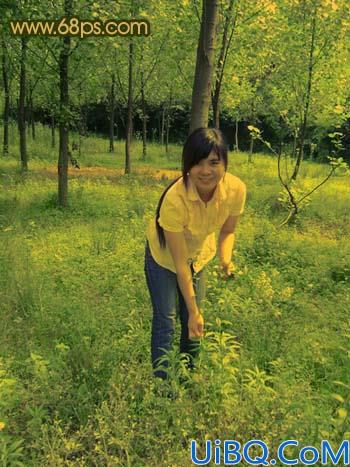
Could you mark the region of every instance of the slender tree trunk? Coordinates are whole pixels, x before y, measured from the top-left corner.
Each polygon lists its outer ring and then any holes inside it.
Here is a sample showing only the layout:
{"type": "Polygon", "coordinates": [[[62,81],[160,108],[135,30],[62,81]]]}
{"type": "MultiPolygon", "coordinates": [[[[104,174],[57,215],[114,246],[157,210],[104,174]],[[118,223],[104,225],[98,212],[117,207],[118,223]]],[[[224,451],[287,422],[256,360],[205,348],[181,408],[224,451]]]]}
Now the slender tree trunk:
{"type": "Polygon", "coordinates": [[[223,76],[226,59],[228,50],[232,37],[233,32],[235,25],[235,20],[233,21],[232,16],[233,8],[235,0],[230,0],[229,6],[227,12],[225,19],[221,46],[219,55],[216,67],[216,71],[214,89],[212,100],[213,112],[214,126],[219,129],[220,125],[220,95],[223,76]],[[233,26],[231,36],[228,35],[229,27],[233,23],[233,26]]]}
{"type": "Polygon", "coordinates": [[[35,122],[34,115],[33,102],[32,95],[31,93],[29,102],[30,106],[31,122],[32,135],[32,139],[35,140],[36,135],[35,130],[35,122]]]}
{"type": "Polygon", "coordinates": [[[316,145],[314,143],[310,142],[309,145],[309,149],[310,153],[309,158],[310,160],[314,160],[314,156],[316,148],[316,145]]]}
{"type": "Polygon", "coordinates": [[[143,115],[142,122],[142,136],[143,144],[142,159],[145,160],[146,160],[147,156],[147,116],[145,115],[143,115]]]}
{"type": "Polygon", "coordinates": [[[166,122],[166,126],[165,139],[166,153],[168,153],[169,149],[169,140],[170,122],[170,109],[169,107],[167,114],[166,122]]]}
{"type": "Polygon", "coordinates": [[[147,153],[147,117],[146,113],[145,90],[145,80],[143,62],[143,42],[141,45],[141,58],[140,56],[141,66],[140,76],[141,84],[141,109],[142,131],[142,147],[143,145],[142,154],[142,160],[146,161],[147,153]]]}
{"type": "MultiPolygon", "coordinates": [[[[253,161],[254,140],[254,139],[251,133],[250,138],[250,146],[248,156],[248,163],[252,163],[253,161]]],[[[255,125],[256,123],[255,118],[256,120],[256,112],[254,99],[251,104],[251,113],[250,120],[252,125],[255,125]]]]}
{"type": "Polygon", "coordinates": [[[157,116],[158,130],[158,140],[159,144],[162,144],[161,139],[161,118],[159,112],[157,116]]]}
{"type": "Polygon", "coordinates": [[[165,103],[162,110],[161,128],[161,135],[160,142],[162,146],[164,145],[164,141],[165,125],[165,116],[166,112],[165,103]]]}
{"type": "MultiPolygon", "coordinates": [[[[77,149],[78,151],[78,157],[80,158],[81,156],[82,138],[84,130],[83,115],[82,91],[82,84],[80,81],[79,86],[78,94],[79,114],[79,118],[77,127],[78,131],[78,141],[77,148],[73,140],[72,145],[72,152],[77,149]]],[[[79,164],[73,164],[75,167],[79,164]]],[[[71,160],[72,158],[74,156],[71,156],[71,160]]]]}
{"type": "Polygon", "coordinates": [[[80,106],[80,112],[79,127],[78,144],[78,157],[81,158],[82,137],[83,133],[83,123],[82,110],[82,106],[80,106]]]}
{"type": "Polygon", "coordinates": [[[235,123],[235,149],[238,153],[239,149],[239,145],[238,132],[239,125],[238,127],[238,119],[236,116],[235,123]]]}
{"type": "Polygon", "coordinates": [[[304,146],[306,134],[306,130],[308,121],[308,116],[311,94],[313,74],[314,62],[315,39],[316,33],[316,28],[317,6],[315,6],[312,23],[311,42],[309,54],[308,75],[306,91],[306,95],[305,104],[303,111],[303,121],[300,129],[296,163],[294,169],[292,176],[292,180],[296,180],[304,154],[304,146]]]}
{"type": "Polygon", "coordinates": [[[141,95],[142,117],[142,140],[143,144],[142,159],[146,161],[147,153],[147,124],[146,105],[145,101],[144,82],[144,73],[142,69],[141,74],[141,95]]]}
{"type": "Polygon", "coordinates": [[[191,121],[190,124],[190,133],[200,127],[207,127],[208,123],[208,117],[211,92],[211,82],[214,69],[216,27],[218,19],[218,0],[203,0],[202,16],[199,40],[198,42],[195,75],[192,96],[191,121]]]}
{"type": "MultiPolygon", "coordinates": [[[[80,132],[82,137],[86,137],[87,135],[87,122],[86,109],[86,105],[84,104],[80,106],[80,132]]],[[[115,121],[115,115],[114,117],[114,123],[115,121]]],[[[115,123],[114,126],[115,128],[115,123]]]]}
{"type": "Polygon", "coordinates": [[[279,141],[278,153],[280,157],[281,156],[282,156],[284,144],[282,137],[279,141]]]}
{"type": "Polygon", "coordinates": [[[254,139],[251,135],[250,143],[250,147],[248,155],[248,163],[252,163],[253,161],[253,157],[254,143],[254,139]]]}
{"type": "Polygon", "coordinates": [[[115,74],[113,71],[112,75],[112,79],[109,97],[109,151],[110,153],[114,153],[114,136],[115,114],[115,74]]]}
{"type": "MultiPolygon", "coordinates": [[[[58,204],[62,207],[66,207],[68,202],[68,164],[69,124],[68,116],[67,116],[69,109],[69,88],[68,75],[69,59],[71,39],[70,36],[65,36],[62,41],[62,46],[59,59],[60,77],[60,112],[59,135],[59,148],[58,171],[58,204]]],[[[65,0],[65,16],[69,17],[72,13],[72,0],[65,0]]]]}
{"type": "Polygon", "coordinates": [[[25,119],[25,102],[26,80],[26,61],[27,39],[26,37],[21,37],[21,48],[20,71],[20,87],[19,100],[18,115],[18,119],[20,138],[20,150],[21,164],[22,170],[27,171],[28,169],[27,146],[26,136],[25,119]]]}
{"type": "Polygon", "coordinates": [[[133,59],[134,61],[133,52],[133,42],[131,37],[129,45],[129,66],[128,89],[128,97],[127,120],[127,124],[125,154],[125,174],[129,174],[131,170],[130,153],[132,133],[133,115],[133,59]]]}
{"type": "Polygon", "coordinates": [[[10,99],[9,85],[8,74],[8,63],[6,47],[4,39],[2,41],[2,69],[4,92],[4,112],[3,123],[4,127],[3,140],[3,156],[7,156],[9,147],[9,121],[10,99]]]}
{"type": "Polygon", "coordinates": [[[170,122],[171,117],[172,99],[172,86],[170,90],[169,98],[166,115],[165,128],[165,139],[166,153],[168,153],[169,149],[169,142],[170,122]]]}
{"type": "Polygon", "coordinates": [[[56,144],[55,139],[55,119],[53,115],[51,117],[51,147],[54,148],[56,144]]]}
{"type": "Polygon", "coordinates": [[[25,118],[27,133],[28,139],[30,135],[31,123],[31,118],[29,102],[29,98],[27,98],[27,91],[26,93],[26,97],[25,114],[25,118]]]}
{"type": "Polygon", "coordinates": [[[293,135],[293,140],[292,157],[294,158],[296,157],[297,145],[297,139],[298,135],[297,130],[294,130],[293,135]]]}
{"type": "Polygon", "coordinates": [[[219,99],[220,93],[220,89],[221,85],[217,84],[216,83],[214,93],[212,99],[213,115],[214,127],[218,129],[220,128],[220,103],[219,99]]]}
{"type": "Polygon", "coordinates": [[[9,144],[13,143],[15,139],[18,132],[16,130],[16,124],[10,124],[9,122],[9,144]]]}

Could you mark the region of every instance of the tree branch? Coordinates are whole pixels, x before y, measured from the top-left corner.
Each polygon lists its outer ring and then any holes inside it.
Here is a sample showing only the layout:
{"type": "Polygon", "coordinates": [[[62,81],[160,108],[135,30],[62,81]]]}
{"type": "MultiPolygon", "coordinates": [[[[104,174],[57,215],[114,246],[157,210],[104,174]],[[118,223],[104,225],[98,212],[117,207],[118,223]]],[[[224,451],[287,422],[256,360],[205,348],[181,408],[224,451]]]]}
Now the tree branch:
{"type": "Polygon", "coordinates": [[[127,101],[127,98],[124,92],[123,85],[122,85],[119,73],[119,70],[117,66],[116,68],[116,73],[119,86],[122,96],[125,102],[126,105],[127,101]]]}
{"type": "Polygon", "coordinates": [[[183,72],[178,61],[175,62],[178,70],[185,82],[188,86],[191,90],[192,89],[192,85],[188,80],[186,76],[183,72]]]}
{"type": "Polygon", "coordinates": [[[196,14],[199,24],[201,24],[201,16],[198,10],[197,5],[195,0],[193,2],[193,3],[196,14]]]}
{"type": "Polygon", "coordinates": [[[308,193],[301,198],[299,199],[297,203],[300,204],[303,200],[309,196],[325,183],[326,183],[331,176],[332,176],[336,169],[336,167],[332,167],[331,171],[330,172],[326,178],[318,185],[315,187],[308,193]]]}
{"type": "Polygon", "coordinates": [[[44,40],[45,38],[41,36],[39,36],[40,40],[44,43],[50,52],[52,56],[58,65],[60,64],[59,59],[56,55],[52,47],[50,47],[49,42],[44,40]]]}
{"type": "MultiPolygon", "coordinates": [[[[163,39],[163,40],[159,48],[153,63],[149,72],[146,76],[144,80],[143,84],[144,90],[146,86],[148,81],[150,78],[155,68],[158,61],[158,58],[162,49],[166,42],[169,36],[170,31],[168,31],[168,32],[163,39]]],[[[140,90],[136,96],[135,99],[136,102],[138,100],[141,94],[141,88],[140,90]]]]}

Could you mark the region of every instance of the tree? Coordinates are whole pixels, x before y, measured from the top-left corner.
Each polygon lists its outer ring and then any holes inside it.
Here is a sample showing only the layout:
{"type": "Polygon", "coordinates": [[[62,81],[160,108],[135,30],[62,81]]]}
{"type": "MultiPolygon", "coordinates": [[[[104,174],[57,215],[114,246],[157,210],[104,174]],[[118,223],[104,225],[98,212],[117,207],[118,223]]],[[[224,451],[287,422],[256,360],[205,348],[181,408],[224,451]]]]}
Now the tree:
{"type": "MultiPolygon", "coordinates": [[[[257,123],[259,116],[263,116],[266,105],[266,85],[274,71],[274,57],[276,53],[275,40],[276,35],[275,28],[276,5],[274,1],[268,0],[236,0],[232,5],[231,1],[223,12],[224,20],[222,31],[220,52],[217,58],[215,85],[213,96],[213,109],[214,125],[219,126],[219,112],[220,106],[227,116],[233,118],[235,122],[234,136],[235,148],[239,148],[238,133],[238,124],[240,120],[247,120],[253,124],[257,123]]],[[[253,148],[253,140],[251,140],[251,153],[253,148]]]]}
{"type": "Polygon", "coordinates": [[[258,139],[277,156],[278,177],[287,197],[287,203],[289,212],[286,218],[280,223],[279,227],[282,227],[289,223],[293,222],[299,214],[302,203],[327,182],[335,173],[339,169],[344,171],[348,171],[348,166],[341,157],[337,157],[339,150],[343,149],[341,138],[342,138],[341,132],[328,135],[333,139],[334,149],[332,156],[328,156],[330,167],[328,174],[315,186],[304,193],[300,193],[299,190],[295,190],[294,186],[295,180],[289,177],[285,178],[282,174],[281,159],[282,161],[282,152],[278,153],[274,150],[269,142],[264,140],[260,130],[252,125],[248,127],[253,139],[258,139]]]}
{"type": "Polygon", "coordinates": [[[315,63],[314,58],[315,50],[317,14],[318,7],[317,2],[315,2],[312,9],[311,18],[311,29],[309,51],[308,49],[307,76],[305,86],[305,93],[304,93],[301,123],[299,130],[299,138],[297,150],[297,158],[292,176],[292,180],[296,180],[300,167],[300,165],[304,155],[304,145],[308,120],[310,103],[315,63]]]}
{"type": "MultiPolygon", "coordinates": [[[[116,79],[115,72],[116,71],[112,70],[111,75],[111,79],[109,97],[109,152],[112,153],[114,152],[114,137],[115,115],[115,97],[116,79]]],[[[114,50],[114,58],[116,58],[116,50],[114,50]]],[[[116,60],[114,60],[114,63],[116,63],[116,60]]]]}
{"type": "Polygon", "coordinates": [[[4,91],[4,113],[3,122],[4,126],[3,143],[3,156],[7,156],[9,147],[9,122],[10,100],[9,77],[9,72],[7,50],[5,40],[2,35],[2,72],[4,91]]]}
{"type": "MultiPolygon", "coordinates": [[[[59,59],[60,87],[60,110],[59,133],[59,147],[58,170],[58,204],[62,207],[66,207],[68,202],[68,160],[69,126],[69,81],[68,74],[70,50],[71,40],[70,36],[63,36],[59,59]]],[[[72,6],[72,0],[64,0],[64,15],[68,17],[72,16],[73,9],[72,6]]]]}
{"type": "Polygon", "coordinates": [[[27,147],[25,125],[25,106],[26,84],[26,65],[27,45],[28,37],[22,37],[21,40],[20,72],[20,90],[19,94],[18,117],[18,123],[20,138],[20,152],[21,164],[22,170],[27,171],[28,169],[28,164],[27,147]]]}
{"type": "Polygon", "coordinates": [[[128,83],[128,89],[127,112],[126,139],[125,152],[125,174],[129,174],[131,170],[130,155],[130,150],[132,134],[133,116],[133,76],[134,54],[134,47],[133,40],[134,39],[130,38],[129,47],[129,60],[128,83]]]}
{"type": "Polygon", "coordinates": [[[223,29],[221,37],[221,43],[220,52],[217,61],[215,73],[215,77],[214,90],[212,94],[213,116],[214,126],[219,129],[220,125],[219,112],[220,95],[226,61],[235,28],[237,18],[237,14],[234,16],[234,10],[235,0],[229,0],[229,4],[227,10],[223,12],[224,19],[223,29]]]}
{"type": "Polygon", "coordinates": [[[190,132],[200,127],[207,127],[208,121],[209,108],[211,93],[211,82],[214,69],[215,47],[216,28],[218,19],[218,0],[203,0],[202,11],[201,26],[197,49],[197,54],[194,83],[193,87],[192,98],[190,132]]]}
{"type": "Polygon", "coordinates": [[[346,73],[344,66],[347,62],[344,51],[344,33],[348,28],[349,12],[345,5],[337,1],[320,0],[284,2],[280,0],[279,4],[277,31],[276,39],[281,46],[278,54],[275,54],[275,72],[269,84],[270,103],[265,110],[277,124],[280,119],[284,127],[289,127],[291,134],[294,138],[294,153],[296,157],[291,177],[294,181],[299,173],[304,154],[306,144],[314,145],[313,139],[319,134],[321,119],[331,124],[331,120],[338,123],[341,115],[346,116],[341,110],[337,115],[338,110],[343,108],[349,91],[345,90],[344,81],[346,73]],[[313,130],[318,127],[317,132],[313,130]]]}

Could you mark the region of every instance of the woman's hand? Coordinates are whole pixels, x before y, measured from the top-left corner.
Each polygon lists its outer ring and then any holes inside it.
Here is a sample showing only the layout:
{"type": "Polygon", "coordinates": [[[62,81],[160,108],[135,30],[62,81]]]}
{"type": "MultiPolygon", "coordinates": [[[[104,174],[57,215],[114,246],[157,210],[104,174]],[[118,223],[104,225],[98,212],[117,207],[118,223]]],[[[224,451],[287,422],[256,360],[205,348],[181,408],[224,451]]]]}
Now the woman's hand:
{"type": "Polygon", "coordinates": [[[227,278],[230,277],[234,278],[234,272],[236,268],[232,262],[231,260],[229,263],[222,262],[220,263],[220,267],[223,272],[227,278]]]}
{"type": "Polygon", "coordinates": [[[202,314],[198,311],[189,314],[188,326],[189,332],[189,337],[190,339],[194,338],[201,337],[203,336],[204,326],[204,319],[202,314]]]}

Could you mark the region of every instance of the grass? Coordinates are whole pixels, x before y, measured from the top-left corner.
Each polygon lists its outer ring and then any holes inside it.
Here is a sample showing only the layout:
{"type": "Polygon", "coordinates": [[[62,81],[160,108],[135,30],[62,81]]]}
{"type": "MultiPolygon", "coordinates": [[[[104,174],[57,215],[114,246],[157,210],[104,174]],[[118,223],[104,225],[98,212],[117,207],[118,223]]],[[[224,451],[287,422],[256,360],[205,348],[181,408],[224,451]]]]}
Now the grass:
{"type": "MultiPolygon", "coordinates": [[[[238,228],[235,258],[237,273],[235,282],[221,279],[215,262],[210,266],[205,314],[207,333],[203,341],[198,367],[186,388],[178,382],[184,369],[178,366],[176,351],[169,355],[172,371],[170,381],[163,383],[152,379],[149,344],[150,340],[151,307],[143,275],[144,232],[167,180],[161,177],[161,170],[179,167],[180,147],[171,146],[171,157],[166,158],[160,145],[150,145],[148,163],[140,161],[141,145],[137,141],[132,148],[134,174],[123,177],[123,142],[117,142],[115,156],[106,152],[108,142],[96,136],[84,140],[80,171],[72,171],[69,187],[70,206],[64,211],[56,207],[55,151],[47,147],[48,131],[40,127],[37,142],[29,142],[30,161],[28,175],[18,170],[16,138],[14,134],[9,158],[0,160],[0,297],[1,301],[0,400],[0,457],[2,465],[65,466],[101,465],[146,466],[190,466],[190,440],[197,439],[202,458],[205,439],[236,439],[243,443],[254,438],[267,441],[273,458],[280,441],[294,438],[302,444],[319,446],[321,439],[329,439],[335,447],[349,435],[350,390],[348,377],[350,369],[349,310],[350,255],[348,209],[350,199],[349,174],[335,177],[315,194],[302,211],[296,224],[280,230],[276,227],[285,214],[282,203],[276,202],[280,191],[274,157],[262,154],[255,155],[253,165],[248,165],[246,153],[231,154],[229,170],[243,179],[248,187],[247,208],[238,228]],[[169,390],[176,396],[172,399],[161,396],[169,390]]],[[[327,167],[305,161],[300,185],[310,188],[327,173],[327,167]]]]}

